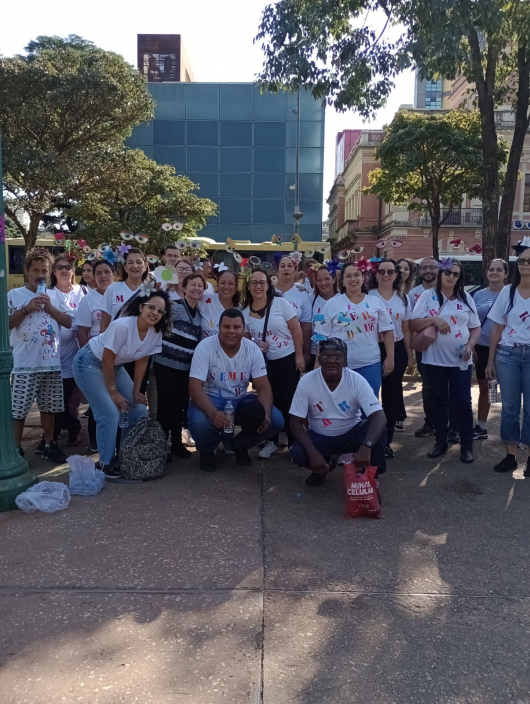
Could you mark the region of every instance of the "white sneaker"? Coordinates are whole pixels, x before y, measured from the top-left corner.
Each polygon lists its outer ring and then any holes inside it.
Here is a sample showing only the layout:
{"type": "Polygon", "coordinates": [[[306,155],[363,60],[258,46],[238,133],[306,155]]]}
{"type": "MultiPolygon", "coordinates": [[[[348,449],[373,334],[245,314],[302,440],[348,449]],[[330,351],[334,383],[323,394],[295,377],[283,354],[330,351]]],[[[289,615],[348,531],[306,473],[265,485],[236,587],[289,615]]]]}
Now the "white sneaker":
{"type": "Polygon", "coordinates": [[[278,449],[276,445],[272,440],[268,440],[262,450],[258,453],[258,457],[263,459],[267,459],[271,457],[278,449]]]}
{"type": "Polygon", "coordinates": [[[337,464],[342,465],[348,464],[352,462],[353,460],[353,453],[347,453],[339,456],[338,461],[337,459],[337,464]]]}
{"type": "Polygon", "coordinates": [[[236,455],[234,451],[229,448],[228,442],[222,441],[221,446],[226,456],[231,456],[236,455]]]}
{"type": "Polygon", "coordinates": [[[182,432],[182,436],[181,434],[183,444],[189,447],[195,447],[196,444],[191,435],[189,430],[187,429],[183,429],[182,432]]]}

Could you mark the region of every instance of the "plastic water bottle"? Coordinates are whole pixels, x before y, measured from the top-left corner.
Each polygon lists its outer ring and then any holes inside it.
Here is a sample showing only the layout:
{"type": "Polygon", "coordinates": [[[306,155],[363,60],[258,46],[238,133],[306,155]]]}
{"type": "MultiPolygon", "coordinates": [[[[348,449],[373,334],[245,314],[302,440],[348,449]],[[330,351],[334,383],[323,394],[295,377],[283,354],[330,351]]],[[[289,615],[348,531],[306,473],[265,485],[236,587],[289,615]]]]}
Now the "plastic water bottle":
{"type": "Polygon", "coordinates": [[[45,279],[40,278],[38,282],[37,286],[37,290],[36,292],[38,296],[43,295],[47,293],[47,289],[45,279]]]}
{"type": "Polygon", "coordinates": [[[490,380],[488,383],[488,399],[490,403],[498,403],[498,385],[496,380],[490,380]]]}
{"type": "Polygon", "coordinates": [[[225,416],[229,419],[229,423],[224,426],[224,434],[234,434],[234,407],[230,401],[228,401],[225,406],[224,411],[225,416]]]}
{"type": "Polygon", "coordinates": [[[119,417],[119,427],[122,428],[127,428],[129,424],[129,414],[128,410],[120,410],[119,417]]]}
{"type": "Polygon", "coordinates": [[[464,371],[468,369],[469,360],[465,360],[464,357],[466,354],[466,346],[461,344],[458,348],[458,355],[460,362],[459,366],[460,370],[464,371]]]}

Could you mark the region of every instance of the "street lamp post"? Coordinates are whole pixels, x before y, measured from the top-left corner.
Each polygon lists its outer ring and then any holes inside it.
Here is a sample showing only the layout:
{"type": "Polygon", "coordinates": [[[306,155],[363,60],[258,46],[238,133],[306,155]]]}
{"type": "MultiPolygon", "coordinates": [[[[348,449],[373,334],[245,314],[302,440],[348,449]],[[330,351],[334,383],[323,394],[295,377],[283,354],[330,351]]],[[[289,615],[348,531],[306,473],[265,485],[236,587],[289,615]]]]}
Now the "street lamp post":
{"type": "Polygon", "coordinates": [[[300,204],[299,200],[300,196],[299,179],[299,165],[300,143],[300,90],[297,91],[297,107],[295,111],[297,119],[296,144],[295,191],[295,201],[293,217],[295,221],[295,231],[294,246],[295,252],[298,248],[299,221],[303,216],[300,210],[300,204]]]}
{"type": "Polygon", "coordinates": [[[0,136],[0,512],[16,508],[15,500],[16,496],[24,491],[36,482],[36,477],[29,469],[28,463],[19,455],[14,438],[11,403],[10,374],[13,367],[13,356],[9,344],[7,298],[7,289],[8,271],[6,259],[5,230],[3,203],[2,152],[0,136]]]}

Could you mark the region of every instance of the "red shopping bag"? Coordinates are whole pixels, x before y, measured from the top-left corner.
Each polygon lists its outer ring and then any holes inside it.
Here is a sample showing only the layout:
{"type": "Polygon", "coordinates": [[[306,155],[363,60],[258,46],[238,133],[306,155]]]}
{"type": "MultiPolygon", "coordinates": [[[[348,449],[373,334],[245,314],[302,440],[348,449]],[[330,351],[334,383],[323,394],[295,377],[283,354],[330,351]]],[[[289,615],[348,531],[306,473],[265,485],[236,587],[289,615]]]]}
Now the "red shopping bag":
{"type": "Polygon", "coordinates": [[[349,463],[344,466],[344,477],[346,492],[346,508],[347,516],[353,518],[364,516],[368,516],[374,518],[380,518],[381,514],[381,509],[377,489],[377,482],[375,475],[377,471],[376,467],[369,466],[364,470],[359,469],[353,463],[349,463]]]}

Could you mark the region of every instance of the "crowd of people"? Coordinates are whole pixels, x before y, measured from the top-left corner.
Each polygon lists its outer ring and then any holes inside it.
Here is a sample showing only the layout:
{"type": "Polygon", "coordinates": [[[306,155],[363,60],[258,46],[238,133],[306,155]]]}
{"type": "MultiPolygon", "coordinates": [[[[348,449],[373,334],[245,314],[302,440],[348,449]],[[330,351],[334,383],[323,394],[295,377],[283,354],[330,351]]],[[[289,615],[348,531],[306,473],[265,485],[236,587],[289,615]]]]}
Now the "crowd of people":
{"type": "MultiPolygon", "coordinates": [[[[499,473],[517,468],[517,447],[530,446],[530,374],[530,306],[530,237],[515,247],[518,258],[513,280],[508,286],[508,263],[499,259],[490,262],[484,287],[466,294],[464,271],[458,259],[425,257],[418,265],[407,259],[376,259],[368,269],[358,261],[345,263],[306,261],[300,269],[300,256],[282,255],[273,273],[259,265],[246,272],[241,292],[237,272],[220,266],[213,287],[211,261],[186,259],[173,244],[164,253],[165,262],[176,272],[178,283],[156,282],[143,250],[130,246],[117,270],[106,258],[83,263],[81,284],[76,284],[75,265],[65,253],[54,258],[44,249],[27,252],[24,267],[26,285],[8,292],[9,324],[14,360],[11,387],[15,437],[21,455],[25,418],[36,399],[43,433],[35,452],[58,464],[67,461],[58,441],[63,431],[68,433],[66,445],[77,446],[84,438],[78,410],[82,401],[88,403],[88,438],[92,452],[99,452],[99,465],[109,479],[120,477],[119,447],[138,420],[150,414],[158,419],[168,440],[167,462],[190,456],[189,447],[196,446],[203,471],[216,471],[216,451],[234,456],[236,464],[250,466],[249,449],[260,444],[258,456],[266,460],[286,444],[293,464],[310,469],[306,484],[320,486],[336,463],[353,459],[358,467],[377,466],[379,477],[395,454],[392,445],[395,433],[404,430],[407,416],[402,379],[417,366],[421,376],[424,424],[413,433],[418,437],[435,436],[427,455],[434,459],[446,454],[450,443],[459,443],[461,462],[472,463],[474,441],[487,439],[492,380],[498,380],[502,394],[501,435],[507,454],[494,468],[499,473]],[[474,363],[479,389],[477,419],[474,425],[471,390],[474,363]],[[239,433],[227,432],[235,420],[239,433]]],[[[530,477],[530,459],[524,474],[530,477]]]]}

